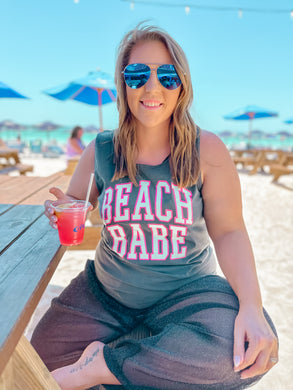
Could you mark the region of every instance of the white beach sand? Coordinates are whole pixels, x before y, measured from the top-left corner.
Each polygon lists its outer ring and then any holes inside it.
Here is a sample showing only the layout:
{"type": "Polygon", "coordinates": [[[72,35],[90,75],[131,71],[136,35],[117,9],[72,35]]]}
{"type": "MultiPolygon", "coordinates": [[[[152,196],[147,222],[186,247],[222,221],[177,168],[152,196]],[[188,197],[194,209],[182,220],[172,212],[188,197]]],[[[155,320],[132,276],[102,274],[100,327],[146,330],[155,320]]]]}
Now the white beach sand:
{"type": "MultiPolygon", "coordinates": [[[[271,176],[263,174],[258,174],[251,176],[241,171],[240,176],[243,198],[244,217],[254,250],[259,278],[262,291],[264,305],[270,314],[278,330],[280,345],[279,363],[253,388],[259,390],[286,390],[293,389],[293,371],[292,367],[293,355],[293,303],[292,299],[293,293],[293,285],[292,281],[293,265],[293,175],[281,177],[278,185],[271,183],[271,176]]],[[[94,256],[94,251],[67,251],[60,263],[35,313],[33,320],[27,330],[28,338],[36,322],[49,304],[51,298],[62,290],[83,268],[86,260],[94,256]]],[[[46,176],[65,168],[66,164],[64,159],[23,158],[22,163],[33,163],[35,167],[34,176],[46,176]]]]}

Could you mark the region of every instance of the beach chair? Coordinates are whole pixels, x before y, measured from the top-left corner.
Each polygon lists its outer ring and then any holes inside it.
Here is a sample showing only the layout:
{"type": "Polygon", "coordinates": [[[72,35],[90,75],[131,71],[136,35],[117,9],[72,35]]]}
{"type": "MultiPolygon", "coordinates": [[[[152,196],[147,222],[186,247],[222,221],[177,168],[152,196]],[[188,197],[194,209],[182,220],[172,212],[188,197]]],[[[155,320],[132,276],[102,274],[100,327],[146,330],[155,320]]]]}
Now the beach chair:
{"type": "Polygon", "coordinates": [[[56,145],[46,145],[42,148],[43,156],[43,157],[48,158],[57,158],[61,156],[64,152],[62,148],[60,146],[56,145]]]}
{"type": "Polygon", "coordinates": [[[30,148],[30,152],[36,154],[41,154],[42,152],[42,141],[40,140],[33,140],[35,141],[30,141],[29,148],[30,148]]]}

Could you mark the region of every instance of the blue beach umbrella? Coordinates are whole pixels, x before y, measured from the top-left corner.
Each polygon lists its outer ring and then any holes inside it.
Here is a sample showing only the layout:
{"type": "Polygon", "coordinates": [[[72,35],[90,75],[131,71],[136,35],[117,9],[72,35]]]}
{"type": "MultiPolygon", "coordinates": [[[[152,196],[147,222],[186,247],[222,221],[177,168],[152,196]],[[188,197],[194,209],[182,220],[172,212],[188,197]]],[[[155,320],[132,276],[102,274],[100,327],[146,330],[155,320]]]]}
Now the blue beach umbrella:
{"type": "Polygon", "coordinates": [[[20,98],[27,99],[29,98],[21,94],[15,90],[10,87],[6,84],[0,81],[0,98],[20,98]]]}
{"type": "Polygon", "coordinates": [[[74,100],[91,105],[99,106],[100,129],[103,130],[102,109],[102,105],[116,101],[116,97],[117,95],[114,81],[111,76],[104,72],[98,70],[89,73],[86,77],[78,79],[68,83],[42,91],[46,94],[59,100],[74,100]]]}
{"type": "Polygon", "coordinates": [[[261,118],[274,117],[278,116],[278,113],[258,106],[253,105],[249,105],[242,108],[236,110],[224,116],[224,119],[233,120],[248,120],[249,122],[249,130],[248,137],[250,140],[252,129],[252,122],[254,119],[261,118]]]}
{"type": "Polygon", "coordinates": [[[293,124],[293,117],[291,117],[285,120],[284,119],[284,123],[289,124],[293,124]]]}

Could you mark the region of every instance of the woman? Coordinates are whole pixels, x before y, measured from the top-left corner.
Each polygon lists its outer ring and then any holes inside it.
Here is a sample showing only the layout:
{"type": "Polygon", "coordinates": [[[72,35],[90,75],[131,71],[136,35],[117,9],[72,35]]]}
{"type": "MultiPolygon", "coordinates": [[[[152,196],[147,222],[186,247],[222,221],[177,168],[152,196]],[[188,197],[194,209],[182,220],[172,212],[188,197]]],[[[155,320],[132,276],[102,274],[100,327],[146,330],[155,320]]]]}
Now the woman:
{"type": "MultiPolygon", "coordinates": [[[[119,126],[114,135],[110,132],[101,133],[86,149],[73,176],[66,195],[56,188],[50,190],[59,199],[84,199],[91,171],[95,171],[95,182],[89,197],[95,207],[98,198],[104,226],[94,262],[88,261],[86,268],[54,302],[34,332],[32,342],[62,389],[85,389],[99,384],[120,385],[127,389],[243,389],[255,382],[278,361],[278,345],[271,320],[263,310],[252,250],[242,217],[240,185],[236,170],[227,150],[217,137],[196,127],[188,111],[192,100],[191,78],[186,58],[181,48],[167,33],[151,26],[138,28],[128,33],[120,44],[115,76],[119,114],[119,126]],[[105,344],[126,333],[142,322],[151,329],[152,336],[141,340],[129,340],[111,349],[105,344]],[[215,259],[209,241],[209,235],[213,242],[218,260],[227,280],[216,275],[215,259]]],[[[56,228],[56,219],[50,207],[50,201],[46,201],[46,213],[52,226],[56,228]]]]}
{"type": "Polygon", "coordinates": [[[83,134],[83,128],[79,126],[75,126],[72,130],[70,138],[68,140],[66,148],[66,155],[68,159],[76,156],[80,156],[83,152],[85,148],[85,147],[81,139],[81,138],[83,134]]]}

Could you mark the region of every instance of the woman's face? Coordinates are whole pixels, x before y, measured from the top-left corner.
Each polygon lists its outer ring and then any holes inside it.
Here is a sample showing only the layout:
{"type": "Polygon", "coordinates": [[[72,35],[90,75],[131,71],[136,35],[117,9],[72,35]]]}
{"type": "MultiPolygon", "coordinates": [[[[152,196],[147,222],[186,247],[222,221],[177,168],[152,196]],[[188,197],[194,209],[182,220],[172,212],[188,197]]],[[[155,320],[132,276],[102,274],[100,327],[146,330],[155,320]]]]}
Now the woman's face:
{"type": "Polygon", "coordinates": [[[132,49],[128,64],[139,63],[147,64],[153,69],[149,79],[145,85],[137,89],[132,89],[126,85],[127,102],[130,110],[137,122],[138,128],[156,128],[154,127],[169,129],[170,120],[176,106],[180,92],[181,86],[174,90],[168,90],[161,85],[157,77],[156,68],[163,64],[173,64],[172,59],[167,49],[163,43],[159,41],[147,41],[136,44],[132,49]]]}

